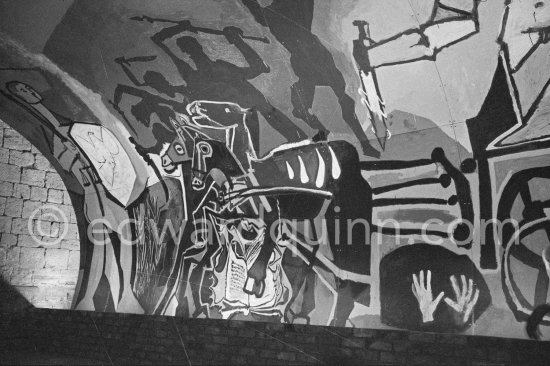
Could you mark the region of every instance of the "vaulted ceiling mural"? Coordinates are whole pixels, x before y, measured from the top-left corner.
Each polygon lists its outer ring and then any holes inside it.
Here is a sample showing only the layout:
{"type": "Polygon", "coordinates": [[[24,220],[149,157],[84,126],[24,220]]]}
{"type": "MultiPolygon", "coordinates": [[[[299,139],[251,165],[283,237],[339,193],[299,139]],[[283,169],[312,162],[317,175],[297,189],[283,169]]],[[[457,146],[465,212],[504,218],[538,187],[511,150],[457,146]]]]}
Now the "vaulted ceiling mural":
{"type": "MultiPolygon", "coordinates": [[[[70,193],[80,226],[81,266],[73,308],[79,310],[235,319],[357,327],[379,327],[525,338],[525,322],[535,307],[548,302],[550,263],[550,114],[549,77],[550,2],[525,0],[489,1],[467,0],[315,1],[311,0],[47,1],[49,7],[32,7],[30,2],[2,6],[9,19],[0,29],[0,118],[24,135],[55,165],[70,193]]],[[[550,322],[550,316],[540,315],[544,326],[550,322]]]]}

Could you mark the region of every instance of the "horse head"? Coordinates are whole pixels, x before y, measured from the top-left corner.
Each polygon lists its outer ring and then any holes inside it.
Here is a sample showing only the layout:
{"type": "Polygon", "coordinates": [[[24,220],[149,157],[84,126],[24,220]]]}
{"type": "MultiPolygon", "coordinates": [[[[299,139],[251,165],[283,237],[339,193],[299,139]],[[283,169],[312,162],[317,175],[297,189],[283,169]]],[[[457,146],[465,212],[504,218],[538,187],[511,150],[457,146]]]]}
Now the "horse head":
{"type": "Polygon", "coordinates": [[[177,165],[181,164],[186,161],[191,160],[185,148],[184,144],[180,141],[176,139],[171,143],[169,145],[165,152],[161,156],[161,160],[163,169],[168,173],[173,173],[176,169],[177,165]]]}
{"type": "Polygon", "coordinates": [[[224,128],[236,126],[242,123],[248,114],[252,113],[252,110],[244,108],[235,103],[229,102],[216,102],[212,101],[198,100],[187,105],[187,112],[191,115],[194,122],[200,126],[214,128],[224,128]]]}
{"type": "Polygon", "coordinates": [[[171,142],[161,155],[162,168],[168,173],[173,173],[178,165],[191,160],[193,152],[195,139],[199,137],[204,138],[208,137],[190,124],[189,117],[181,114],[177,114],[176,119],[170,118],[170,121],[176,133],[175,139],[171,142]]]}
{"type": "Polygon", "coordinates": [[[226,102],[216,102],[200,100],[191,103],[187,105],[187,110],[195,127],[206,133],[212,138],[220,141],[224,141],[243,166],[247,166],[248,162],[248,156],[256,157],[256,151],[254,145],[258,143],[258,127],[257,112],[252,109],[243,108],[236,103],[226,102]]]}
{"type": "Polygon", "coordinates": [[[193,190],[202,190],[205,185],[206,179],[209,175],[220,186],[229,181],[231,183],[230,178],[245,175],[244,170],[234,155],[224,143],[213,139],[197,138],[195,141],[192,164],[192,172],[193,176],[192,183],[193,190]]]}

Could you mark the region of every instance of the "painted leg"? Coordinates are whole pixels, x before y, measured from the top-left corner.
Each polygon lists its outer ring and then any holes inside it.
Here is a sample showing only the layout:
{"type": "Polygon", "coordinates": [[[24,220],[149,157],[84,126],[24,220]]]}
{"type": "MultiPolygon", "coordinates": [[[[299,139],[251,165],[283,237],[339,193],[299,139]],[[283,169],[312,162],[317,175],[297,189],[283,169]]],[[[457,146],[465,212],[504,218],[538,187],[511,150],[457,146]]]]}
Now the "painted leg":
{"type": "MultiPolygon", "coordinates": [[[[337,97],[341,108],[343,118],[361,144],[362,150],[364,155],[377,158],[380,158],[380,152],[371,145],[355,113],[355,102],[350,96],[345,93],[345,86],[343,77],[339,86],[332,88],[337,97]]],[[[377,130],[383,130],[385,136],[387,127],[385,125],[379,126],[377,130]]],[[[384,143],[385,145],[385,138],[384,143]]]]}
{"type": "Polygon", "coordinates": [[[307,84],[301,80],[299,80],[291,86],[291,102],[293,106],[292,114],[307,123],[311,128],[322,131],[327,131],[319,120],[316,115],[312,114],[310,111],[313,105],[315,90],[315,85],[307,84]]]}
{"type": "Polygon", "coordinates": [[[117,308],[117,304],[119,299],[120,291],[120,279],[115,253],[113,247],[113,245],[110,240],[105,246],[105,274],[107,277],[109,284],[113,301],[115,305],[115,311],[117,308]]]}
{"type": "Polygon", "coordinates": [[[258,92],[258,94],[250,97],[250,102],[254,107],[265,119],[268,124],[290,142],[296,142],[307,138],[307,134],[302,129],[297,126],[282,112],[270,104],[262,94],[258,92]]]}
{"type": "Polygon", "coordinates": [[[104,265],[105,239],[105,229],[98,232],[92,231],[93,247],[92,259],[89,271],[89,275],[85,294],[82,300],[76,305],[75,310],[90,311],[94,311],[95,307],[93,302],[93,298],[103,273],[104,265]]]}
{"type": "Polygon", "coordinates": [[[269,239],[266,238],[258,256],[253,264],[248,271],[244,288],[244,292],[250,295],[253,295],[259,298],[263,295],[265,288],[265,282],[267,267],[271,257],[275,248],[275,244],[269,239]]]}
{"type": "Polygon", "coordinates": [[[331,325],[339,327],[344,327],[353,309],[354,305],[354,301],[352,295],[352,289],[351,282],[337,279],[337,300],[335,312],[331,325]]]}
{"type": "Polygon", "coordinates": [[[122,285],[123,289],[122,296],[117,308],[117,312],[143,314],[144,310],[136,298],[133,292],[130,280],[131,280],[133,259],[132,246],[133,245],[131,231],[129,225],[120,225],[121,231],[119,234],[121,239],[120,250],[120,263],[122,271],[122,285]]]}

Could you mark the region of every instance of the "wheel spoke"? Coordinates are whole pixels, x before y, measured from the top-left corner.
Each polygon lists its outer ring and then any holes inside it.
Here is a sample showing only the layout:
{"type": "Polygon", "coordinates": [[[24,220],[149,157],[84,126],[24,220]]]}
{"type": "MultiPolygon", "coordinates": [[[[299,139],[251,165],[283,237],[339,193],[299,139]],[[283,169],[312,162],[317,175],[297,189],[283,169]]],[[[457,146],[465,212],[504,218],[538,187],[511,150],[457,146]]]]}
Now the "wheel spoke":
{"type": "Polygon", "coordinates": [[[526,207],[532,205],[533,203],[528,181],[527,181],[522,184],[522,185],[520,189],[520,195],[523,202],[526,207]]]}
{"type": "Polygon", "coordinates": [[[529,266],[540,271],[545,269],[545,267],[541,257],[530,250],[521,242],[518,244],[512,246],[510,254],[514,256],[516,259],[529,266]]]}
{"type": "Polygon", "coordinates": [[[543,270],[539,270],[535,287],[534,300],[534,306],[540,305],[546,303],[549,288],[548,288],[550,281],[547,273],[545,268],[541,269],[543,270]]]}

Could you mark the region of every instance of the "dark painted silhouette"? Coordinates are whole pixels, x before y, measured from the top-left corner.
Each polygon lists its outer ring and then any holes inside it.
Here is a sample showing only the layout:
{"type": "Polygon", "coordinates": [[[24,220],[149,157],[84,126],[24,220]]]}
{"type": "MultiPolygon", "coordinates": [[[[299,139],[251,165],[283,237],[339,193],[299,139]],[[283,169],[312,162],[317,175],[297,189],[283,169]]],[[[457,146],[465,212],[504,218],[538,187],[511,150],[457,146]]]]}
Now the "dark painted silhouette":
{"type": "MultiPolygon", "coordinates": [[[[223,60],[212,61],[204,51],[201,45],[193,36],[183,36],[176,39],[176,44],[180,51],[188,55],[195,64],[196,69],[183,60],[166,45],[165,41],[185,31],[195,31],[189,21],[181,21],[172,26],[165,28],[151,38],[155,44],[165,52],[172,60],[186,83],[186,95],[190,101],[198,100],[224,101],[237,103],[244,108],[251,108],[259,112],[271,127],[275,129],[289,141],[298,141],[308,136],[279,110],[270,104],[262,93],[252,85],[249,81],[270,70],[253,48],[244,42],[242,31],[235,27],[224,27],[223,34],[227,40],[239,50],[249,65],[242,68],[223,60]]],[[[175,92],[171,89],[165,85],[166,92],[175,92]]],[[[144,16],[144,20],[155,21],[144,16]]],[[[149,86],[155,87],[149,82],[149,86]]],[[[157,82],[157,86],[161,84],[157,82]]]]}
{"type": "Polygon", "coordinates": [[[345,81],[341,73],[336,66],[332,55],[311,31],[314,4],[314,0],[275,0],[268,7],[261,7],[256,0],[242,0],[243,4],[247,7],[259,24],[269,28],[274,37],[290,52],[290,62],[293,70],[299,80],[291,86],[291,101],[293,105],[293,115],[303,120],[314,129],[326,131],[326,129],[316,116],[309,111],[313,104],[316,86],[327,86],[331,88],[339,101],[343,118],[360,142],[365,155],[377,157],[381,154],[372,147],[355,113],[355,102],[345,91],[345,81]]]}
{"type": "Polygon", "coordinates": [[[170,84],[162,74],[154,71],[146,71],[143,76],[143,81],[139,81],[130,68],[131,62],[142,61],[152,61],[154,57],[136,57],[129,59],[121,57],[114,60],[122,67],[122,69],[135,86],[120,84],[116,87],[112,103],[113,107],[117,110],[126,122],[136,139],[140,141],[140,145],[145,146],[150,146],[153,142],[153,146],[147,149],[148,152],[155,153],[160,152],[164,143],[172,142],[174,138],[174,133],[170,124],[170,118],[175,118],[174,112],[182,113],[186,113],[185,107],[188,101],[185,97],[185,86],[175,85],[170,84]],[[143,141],[144,137],[133,125],[121,108],[122,97],[127,95],[141,99],[130,107],[130,112],[135,120],[145,127],[150,128],[154,137],[154,141],[149,142],[143,141]],[[152,94],[141,87],[149,87],[158,92],[158,94],[152,94]],[[155,114],[160,122],[152,122],[155,114]]]}

